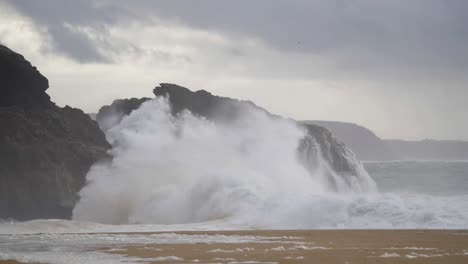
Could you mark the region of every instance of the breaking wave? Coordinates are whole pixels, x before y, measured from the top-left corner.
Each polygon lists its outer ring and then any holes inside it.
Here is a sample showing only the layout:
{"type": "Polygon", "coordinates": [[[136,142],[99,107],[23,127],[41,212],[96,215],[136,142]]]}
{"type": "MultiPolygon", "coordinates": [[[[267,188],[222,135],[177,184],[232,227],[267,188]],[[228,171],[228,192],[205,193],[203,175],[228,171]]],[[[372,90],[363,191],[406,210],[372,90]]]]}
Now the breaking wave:
{"type": "MultiPolygon", "coordinates": [[[[292,121],[271,117],[261,111],[251,108],[246,109],[242,117],[225,124],[215,123],[193,115],[187,111],[173,116],[167,99],[159,98],[145,103],[138,109],[107,131],[106,136],[114,147],[111,151],[112,161],[95,164],[87,175],[88,184],[80,191],[80,199],[73,212],[73,220],[122,225],[133,224],[172,225],[178,229],[193,229],[197,225],[206,229],[245,229],[340,228],[465,228],[468,217],[468,200],[463,197],[445,201],[428,196],[381,194],[373,192],[374,181],[366,175],[349,184],[344,178],[339,185],[347,188],[331,189],[328,183],[330,175],[320,170],[311,170],[302,164],[298,152],[299,145],[306,135],[305,131],[292,121]]],[[[335,181],[346,176],[333,175],[335,181]]],[[[328,164],[322,159],[320,164],[328,164]]]]}

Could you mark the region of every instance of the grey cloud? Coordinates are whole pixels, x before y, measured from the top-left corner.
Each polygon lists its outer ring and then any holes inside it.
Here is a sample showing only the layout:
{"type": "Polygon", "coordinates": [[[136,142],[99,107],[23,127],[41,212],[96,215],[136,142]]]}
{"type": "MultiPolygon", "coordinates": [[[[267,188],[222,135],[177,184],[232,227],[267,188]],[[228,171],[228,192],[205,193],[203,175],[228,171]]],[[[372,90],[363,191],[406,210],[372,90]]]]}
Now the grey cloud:
{"type": "Polygon", "coordinates": [[[147,1],[132,1],[132,7],[126,6],[127,1],[117,1],[105,1],[109,6],[131,10],[139,9],[151,13],[155,13],[162,17],[177,18],[193,26],[204,28],[235,32],[259,36],[280,48],[291,49],[300,49],[313,52],[352,46],[363,46],[378,51],[387,47],[390,52],[394,49],[409,48],[417,52],[410,44],[415,46],[433,48],[441,48],[437,43],[446,44],[450,46],[457,46],[459,40],[468,40],[468,19],[465,14],[468,9],[468,2],[461,0],[448,1],[428,0],[405,1],[401,0],[384,1],[362,0],[330,0],[322,1],[300,0],[290,0],[224,1],[210,0],[188,1],[177,0],[147,1]]]}
{"type": "Polygon", "coordinates": [[[265,0],[255,1],[171,1],[146,2],[146,9],[152,10],[161,16],[176,17],[190,25],[216,30],[259,36],[272,45],[289,52],[303,52],[327,56],[337,61],[337,69],[348,74],[363,71],[385,77],[389,75],[399,78],[426,78],[442,71],[448,71],[451,79],[455,73],[463,77],[468,67],[468,54],[466,46],[468,39],[468,1],[460,1],[415,0],[411,1],[336,0],[318,1],[303,0],[289,1],[269,1],[265,0]],[[413,76],[407,76],[408,71],[412,72],[413,76]]]}
{"type": "MultiPolygon", "coordinates": [[[[366,0],[283,0],[229,1],[207,0],[188,1],[182,0],[139,1],[107,0],[85,0],[81,1],[63,0],[29,1],[25,0],[11,1],[21,11],[29,15],[41,23],[52,26],[65,22],[75,25],[90,25],[111,24],[120,19],[143,19],[142,14],[170,20],[176,19],[192,27],[232,34],[238,34],[258,37],[275,47],[286,52],[312,53],[329,57],[337,61],[336,69],[350,73],[371,72],[382,77],[389,76],[402,77],[410,70],[414,72],[415,78],[425,78],[436,72],[445,71],[463,76],[468,67],[468,54],[466,46],[468,39],[468,1],[460,0],[443,1],[435,0],[415,0],[411,1],[395,0],[382,1],[366,0]]],[[[99,53],[91,47],[84,36],[78,36],[62,30],[53,30],[52,34],[60,49],[81,61],[103,60],[99,53]],[[72,39],[73,45],[68,45],[72,39]]]]}
{"type": "Polygon", "coordinates": [[[18,11],[32,18],[38,24],[46,27],[51,36],[53,41],[53,46],[49,48],[53,51],[63,54],[81,63],[95,62],[108,63],[110,59],[101,54],[93,44],[87,35],[81,32],[73,31],[63,25],[66,23],[74,26],[93,25],[99,27],[114,22],[119,16],[118,10],[111,7],[101,8],[95,6],[94,1],[88,0],[82,0],[78,1],[70,0],[49,0],[41,1],[15,0],[8,2],[16,7],[18,11]]]}
{"type": "Polygon", "coordinates": [[[124,15],[120,10],[120,8],[115,8],[109,5],[101,6],[97,4],[100,1],[90,0],[43,0],[39,1],[21,0],[6,0],[11,4],[15,6],[19,11],[31,17],[40,23],[47,25],[56,25],[65,22],[76,25],[100,23],[112,23],[120,16],[124,15]]]}
{"type": "Polygon", "coordinates": [[[73,31],[66,27],[61,25],[59,26],[50,26],[48,30],[50,34],[54,37],[54,44],[53,49],[81,63],[104,62],[110,62],[110,59],[101,54],[96,48],[92,42],[87,35],[82,32],[77,32],[73,31]]]}

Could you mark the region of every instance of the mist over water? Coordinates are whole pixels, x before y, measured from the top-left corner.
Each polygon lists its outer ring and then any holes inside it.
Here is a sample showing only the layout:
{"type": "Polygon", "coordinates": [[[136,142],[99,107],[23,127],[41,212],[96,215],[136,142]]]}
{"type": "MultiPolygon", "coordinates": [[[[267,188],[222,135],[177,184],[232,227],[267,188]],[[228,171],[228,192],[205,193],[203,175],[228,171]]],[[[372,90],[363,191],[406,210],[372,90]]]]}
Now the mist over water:
{"type": "MultiPolygon", "coordinates": [[[[146,103],[106,132],[113,147],[111,151],[114,158],[111,162],[96,164],[87,175],[88,183],[79,194],[81,198],[73,213],[73,220],[112,224],[133,224],[170,225],[178,229],[195,229],[199,227],[206,229],[257,229],[362,228],[466,228],[468,221],[468,196],[437,197],[419,193],[377,193],[374,188],[374,181],[366,175],[348,184],[343,179],[338,190],[330,188],[327,177],[332,177],[321,169],[309,171],[301,162],[298,152],[299,143],[307,134],[292,121],[272,118],[265,113],[252,108],[246,108],[243,116],[228,123],[214,123],[186,112],[173,117],[167,99],[161,98],[146,103]]],[[[324,160],[320,160],[320,168],[329,168],[324,160]]],[[[334,178],[347,177],[333,174],[334,178]]]]}

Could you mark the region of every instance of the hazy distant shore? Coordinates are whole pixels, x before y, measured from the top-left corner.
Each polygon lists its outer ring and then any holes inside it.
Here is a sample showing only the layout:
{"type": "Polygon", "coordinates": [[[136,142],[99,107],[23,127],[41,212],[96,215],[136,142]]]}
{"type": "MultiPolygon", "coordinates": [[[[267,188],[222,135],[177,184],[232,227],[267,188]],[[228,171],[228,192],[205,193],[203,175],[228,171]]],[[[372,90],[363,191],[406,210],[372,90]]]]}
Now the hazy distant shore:
{"type": "MultiPolygon", "coordinates": [[[[134,243],[105,246],[96,245],[93,252],[116,256],[126,263],[236,263],[309,263],[313,262],[321,263],[468,263],[468,231],[446,230],[300,230],[296,231],[223,231],[160,233],[133,233],[145,237],[160,236],[165,239],[172,237],[180,241],[159,242],[143,244],[134,243]]],[[[22,263],[4,259],[1,264],[22,263]]]]}

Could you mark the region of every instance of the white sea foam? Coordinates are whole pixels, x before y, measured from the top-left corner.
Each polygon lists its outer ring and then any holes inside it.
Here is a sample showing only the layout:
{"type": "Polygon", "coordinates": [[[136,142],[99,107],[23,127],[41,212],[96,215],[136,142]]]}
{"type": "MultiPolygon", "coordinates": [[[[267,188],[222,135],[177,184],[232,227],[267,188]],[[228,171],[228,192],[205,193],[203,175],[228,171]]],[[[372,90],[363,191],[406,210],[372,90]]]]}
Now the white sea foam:
{"type": "Polygon", "coordinates": [[[162,261],[181,261],[185,259],[175,256],[165,256],[163,257],[158,257],[147,259],[145,259],[145,263],[147,261],[155,262],[162,261]]]}
{"type": "MultiPolygon", "coordinates": [[[[67,263],[73,264],[78,263],[96,263],[100,264],[117,263],[147,263],[159,261],[179,261],[184,259],[177,256],[163,255],[151,258],[142,258],[130,257],[118,254],[122,248],[131,245],[139,245],[137,246],[164,244],[180,244],[213,243],[228,244],[251,243],[276,243],[280,237],[245,236],[205,235],[193,235],[170,233],[150,234],[62,234],[45,233],[41,234],[32,234],[28,235],[20,234],[0,235],[0,260],[15,260],[23,262],[60,264],[67,263]]],[[[239,248],[234,252],[244,252],[253,251],[253,248],[239,248]]],[[[296,243],[294,240],[289,243],[296,243]]]]}
{"type": "Polygon", "coordinates": [[[232,250],[218,249],[214,249],[206,252],[209,253],[226,253],[243,252],[247,252],[254,251],[254,248],[250,248],[246,247],[247,248],[237,248],[232,250]]]}
{"type": "Polygon", "coordinates": [[[210,230],[270,229],[328,229],[332,228],[349,229],[415,229],[419,228],[430,229],[468,229],[468,196],[439,197],[415,194],[378,194],[330,195],[312,197],[307,200],[292,202],[284,208],[273,209],[269,212],[263,211],[241,218],[223,219],[198,223],[166,225],[137,224],[131,225],[109,225],[75,221],[59,220],[39,220],[24,222],[0,223],[0,234],[67,233],[95,233],[130,232],[177,231],[193,230],[197,231],[210,230]]]}
{"type": "Polygon", "coordinates": [[[279,247],[275,247],[270,249],[266,249],[265,251],[286,251],[286,248],[283,246],[277,246],[279,247]]]}
{"type": "Polygon", "coordinates": [[[270,262],[254,261],[239,261],[241,262],[235,261],[230,261],[232,262],[228,262],[228,264],[278,264],[278,262],[270,262]]]}
{"type": "Polygon", "coordinates": [[[435,251],[439,250],[436,248],[432,248],[416,247],[391,247],[389,248],[382,248],[384,249],[401,250],[409,250],[426,251],[435,251]]]}
{"type": "Polygon", "coordinates": [[[414,252],[410,252],[412,253],[406,255],[405,257],[408,258],[412,259],[417,258],[432,258],[448,256],[451,255],[447,253],[437,254],[423,254],[414,252]]]}
{"type": "Polygon", "coordinates": [[[399,254],[395,253],[387,253],[387,252],[379,256],[381,258],[397,258],[402,257],[399,254]]]}
{"type": "Polygon", "coordinates": [[[295,245],[293,246],[288,248],[288,250],[319,250],[323,250],[332,249],[330,248],[319,246],[315,246],[299,245],[295,245]]]}
{"type": "Polygon", "coordinates": [[[38,263],[61,264],[67,263],[68,264],[80,264],[84,263],[103,264],[125,263],[129,264],[134,263],[148,263],[141,258],[129,257],[125,257],[117,255],[97,252],[75,252],[53,251],[39,251],[35,252],[15,251],[4,251],[3,248],[0,252],[0,260],[15,260],[24,263],[38,263]]]}
{"type": "MultiPolygon", "coordinates": [[[[356,177],[350,180],[335,173],[324,173],[331,166],[318,166],[316,171],[307,170],[298,157],[298,146],[307,133],[290,120],[274,118],[263,112],[247,106],[240,117],[228,122],[214,123],[186,112],[173,117],[167,99],[161,98],[146,103],[106,132],[107,136],[114,147],[111,152],[114,158],[111,162],[94,165],[87,177],[89,183],[80,193],[81,198],[73,213],[74,219],[110,224],[183,224],[221,220],[262,227],[265,215],[287,217],[291,210],[308,210],[306,201],[323,201],[330,191],[327,177],[332,177],[338,189],[348,192],[353,189],[361,191],[374,185],[369,177],[356,177]],[[305,207],[295,209],[296,205],[305,207]]],[[[318,164],[327,164],[320,155],[318,164]]]]}

